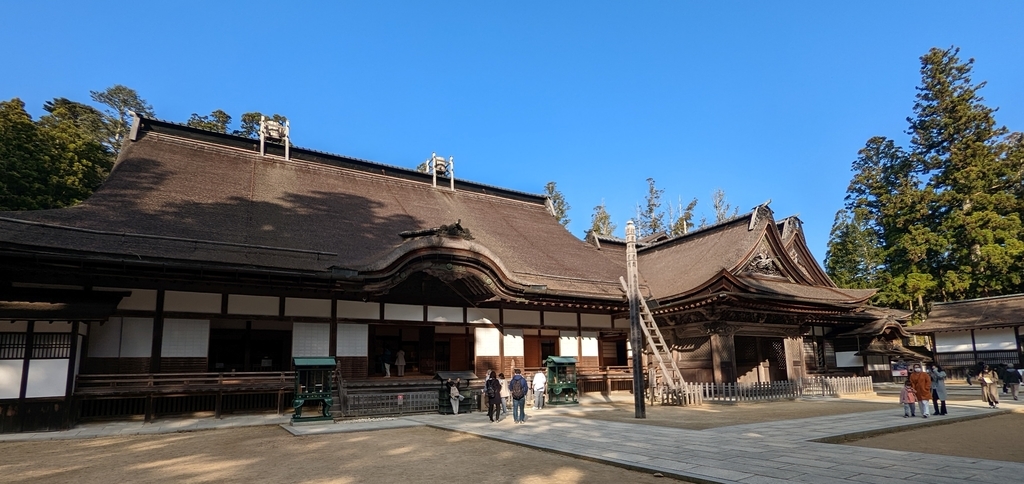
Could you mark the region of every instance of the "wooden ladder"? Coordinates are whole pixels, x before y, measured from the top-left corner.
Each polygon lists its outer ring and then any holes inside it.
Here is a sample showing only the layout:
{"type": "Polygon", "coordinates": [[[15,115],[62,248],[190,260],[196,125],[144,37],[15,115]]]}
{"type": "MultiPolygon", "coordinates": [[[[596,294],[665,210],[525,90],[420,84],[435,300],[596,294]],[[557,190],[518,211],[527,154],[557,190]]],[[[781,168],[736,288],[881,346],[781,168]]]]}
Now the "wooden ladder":
{"type": "MultiPolygon", "coordinates": [[[[648,344],[651,348],[653,357],[661,374],[660,380],[667,388],[668,403],[678,405],[684,403],[683,394],[684,380],[669,346],[666,342],[645,300],[637,289],[636,299],[639,303],[640,325],[648,344]]],[[[620,282],[628,295],[629,290],[625,280],[620,277],[620,282]]],[[[634,349],[634,358],[639,352],[634,349]]]]}

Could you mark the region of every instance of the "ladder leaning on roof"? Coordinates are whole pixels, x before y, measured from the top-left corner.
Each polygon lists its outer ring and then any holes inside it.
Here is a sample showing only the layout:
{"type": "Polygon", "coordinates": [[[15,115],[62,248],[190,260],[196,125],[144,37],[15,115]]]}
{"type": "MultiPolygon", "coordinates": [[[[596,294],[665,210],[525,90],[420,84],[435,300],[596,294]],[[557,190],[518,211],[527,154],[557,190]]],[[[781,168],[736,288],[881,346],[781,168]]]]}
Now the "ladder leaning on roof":
{"type": "MultiPolygon", "coordinates": [[[[660,378],[652,382],[653,390],[661,389],[662,404],[681,405],[700,405],[702,401],[701,394],[698,390],[687,385],[683,378],[676,361],[655,320],[653,314],[639,290],[639,277],[636,259],[635,232],[632,222],[628,222],[626,230],[627,248],[627,273],[630,283],[620,277],[620,282],[631,304],[637,300],[639,308],[640,325],[660,373],[660,378]]],[[[640,353],[634,348],[634,357],[640,353]]]]}

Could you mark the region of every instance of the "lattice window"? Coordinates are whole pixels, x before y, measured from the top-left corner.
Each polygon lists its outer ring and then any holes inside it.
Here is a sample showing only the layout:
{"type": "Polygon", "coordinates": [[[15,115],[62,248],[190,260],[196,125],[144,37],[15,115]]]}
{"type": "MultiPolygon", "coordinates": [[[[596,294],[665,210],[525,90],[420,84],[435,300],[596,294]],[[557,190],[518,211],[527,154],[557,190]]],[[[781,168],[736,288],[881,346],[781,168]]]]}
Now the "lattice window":
{"type": "Polygon", "coordinates": [[[712,357],[710,337],[701,337],[681,338],[676,340],[673,348],[678,356],[678,361],[709,361],[712,357]]]}
{"type": "Polygon", "coordinates": [[[813,337],[806,337],[803,342],[803,346],[804,366],[807,371],[814,371],[820,368],[818,361],[818,345],[813,337]]]}
{"type": "Polygon", "coordinates": [[[50,359],[69,358],[71,346],[71,333],[34,333],[33,340],[32,359],[50,359]]]}
{"type": "Polygon", "coordinates": [[[0,359],[24,359],[26,341],[26,333],[0,333],[0,359]]]}

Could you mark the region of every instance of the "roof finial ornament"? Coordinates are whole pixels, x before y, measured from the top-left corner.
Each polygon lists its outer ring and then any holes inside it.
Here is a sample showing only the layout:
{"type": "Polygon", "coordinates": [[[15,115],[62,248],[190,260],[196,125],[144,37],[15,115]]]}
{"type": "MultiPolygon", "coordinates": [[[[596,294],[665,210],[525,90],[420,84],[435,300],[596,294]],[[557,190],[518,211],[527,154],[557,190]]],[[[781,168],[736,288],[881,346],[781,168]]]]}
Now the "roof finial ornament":
{"type": "Polygon", "coordinates": [[[432,186],[436,188],[437,186],[437,176],[440,175],[449,177],[450,181],[450,190],[454,192],[454,157],[451,155],[447,161],[442,157],[433,152],[431,156],[427,161],[428,169],[432,176],[432,186]]]}
{"type": "Polygon", "coordinates": [[[285,144],[285,160],[290,160],[290,125],[288,120],[285,120],[283,124],[272,119],[268,119],[261,115],[259,131],[260,145],[260,152],[261,156],[265,156],[265,143],[267,139],[285,144]]]}

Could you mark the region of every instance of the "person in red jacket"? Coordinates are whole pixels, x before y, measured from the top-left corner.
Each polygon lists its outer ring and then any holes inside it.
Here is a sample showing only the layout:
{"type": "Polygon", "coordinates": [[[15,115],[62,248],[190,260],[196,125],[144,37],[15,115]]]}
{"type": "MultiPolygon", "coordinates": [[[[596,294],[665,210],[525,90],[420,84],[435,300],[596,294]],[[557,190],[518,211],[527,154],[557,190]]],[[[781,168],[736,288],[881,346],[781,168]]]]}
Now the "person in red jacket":
{"type": "Polygon", "coordinates": [[[929,414],[928,398],[931,394],[931,378],[928,374],[924,372],[920,364],[913,364],[913,373],[909,376],[909,380],[916,394],[919,408],[923,418],[928,418],[929,414]]]}
{"type": "Polygon", "coordinates": [[[918,400],[916,396],[914,388],[913,388],[910,380],[908,379],[905,383],[900,395],[900,403],[903,404],[905,415],[904,413],[904,418],[913,417],[915,416],[915,404],[918,400]]]}

